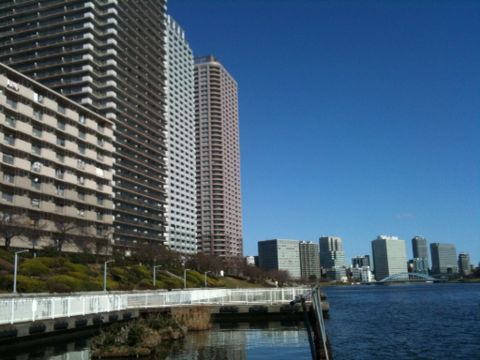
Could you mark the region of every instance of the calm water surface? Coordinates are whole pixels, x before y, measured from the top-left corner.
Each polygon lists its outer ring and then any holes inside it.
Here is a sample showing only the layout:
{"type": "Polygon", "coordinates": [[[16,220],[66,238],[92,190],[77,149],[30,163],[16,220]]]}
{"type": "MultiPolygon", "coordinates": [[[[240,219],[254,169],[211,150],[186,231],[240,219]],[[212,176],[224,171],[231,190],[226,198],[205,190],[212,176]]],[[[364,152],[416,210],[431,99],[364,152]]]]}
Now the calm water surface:
{"type": "MultiPolygon", "coordinates": [[[[331,287],[325,288],[331,308],[330,317],[325,323],[331,340],[335,360],[353,360],[469,359],[480,360],[480,284],[419,284],[417,285],[351,286],[331,287]]],[[[287,325],[279,323],[268,323],[261,327],[238,323],[234,329],[222,329],[218,328],[205,332],[189,333],[186,338],[167,349],[161,358],[185,360],[262,359],[289,360],[310,359],[307,335],[302,325],[287,325]]],[[[89,353],[83,342],[77,342],[42,348],[11,358],[16,360],[25,359],[89,359],[89,353]]]]}
{"type": "Polygon", "coordinates": [[[412,359],[480,359],[480,284],[416,284],[373,286],[330,287],[325,289],[331,306],[330,317],[326,325],[332,344],[335,359],[377,359],[381,360],[412,359]]]}

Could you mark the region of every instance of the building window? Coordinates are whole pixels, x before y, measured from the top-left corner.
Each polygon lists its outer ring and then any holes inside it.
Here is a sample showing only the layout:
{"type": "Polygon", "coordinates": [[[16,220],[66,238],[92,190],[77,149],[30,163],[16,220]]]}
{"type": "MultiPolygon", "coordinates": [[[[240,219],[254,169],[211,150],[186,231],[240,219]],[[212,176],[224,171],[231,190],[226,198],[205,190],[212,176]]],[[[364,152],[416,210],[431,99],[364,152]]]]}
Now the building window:
{"type": "Polygon", "coordinates": [[[57,161],[62,162],[62,163],[65,162],[65,156],[61,154],[57,153],[56,156],[57,161]]]}
{"type": "Polygon", "coordinates": [[[60,105],[58,105],[58,109],[57,109],[59,113],[64,114],[66,113],[66,108],[64,106],[60,105]]]}
{"type": "Polygon", "coordinates": [[[57,127],[62,130],[65,130],[66,126],[66,123],[62,121],[57,121],[57,127]]]}
{"type": "Polygon", "coordinates": [[[16,177],[12,174],[8,173],[4,173],[3,176],[3,182],[14,183],[14,179],[16,177]]]}
{"type": "Polygon", "coordinates": [[[86,123],[86,119],[85,115],[80,114],[79,117],[79,121],[81,124],[85,124],[86,123]]]}
{"type": "Polygon", "coordinates": [[[15,139],[14,135],[10,134],[5,134],[4,139],[4,143],[8,145],[13,146],[15,145],[15,139]]]}
{"type": "Polygon", "coordinates": [[[35,110],[33,113],[34,118],[41,121],[43,120],[43,113],[40,111],[35,110]]]}
{"type": "Polygon", "coordinates": [[[40,179],[37,177],[33,178],[32,177],[31,184],[32,188],[39,190],[40,190],[40,179]]]}
{"type": "Polygon", "coordinates": [[[8,104],[11,108],[16,109],[17,107],[17,101],[10,98],[7,98],[7,106],[8,104]]]}
{"type": "Polygon", "coordinates": [[[56,194],[59,196],[64,196],[64,187],[60,185],[59,184],[56,188],[56,194]]]}
{"type": "Polygon", "coordinates": [[[80,130],[79,129],[78,135],[81,139],[85,139],[86,137],[86,133],[84,131],[80,130]]]}
{"type": "Polygon", "coordinates": [[[82,185],[86,184],[85,183],[85,178],[82,176],[78,176],[77,179],[78,183],[82,185]]]}
{"type": "Polygon", "coordinates": [[[32,198],[31,201],[31,206],[35,208],[39,208],[40,206],[40,199],[34,198],[32,198]]]}
{"type": "Polygon", "coordinates": [[[15,128],[16,126],[16,119],[12,116],[7,116],[6,119],[6,123],[11,127],[15,128]]]}
{"type": "Polygon", "coordinates": [[[56,170],[55,174],[57,178],[62,179],[64,178],[64,171],[60,169],[56,169],[56,170]]]}
{"type": "Polygon", "coordinates": [[[37,155],[41,155],[41,146],[37,144],[32,144],[32,153],[36,154],[37,155]]]}
{"type": "Polygon", "coordinates": [[[14,162],[14,157],[13,155],[4,153],[2,157],[3,162],[8,164],[12,164],[13,166],[14,162]]]}
{"type": "Polygon", "coordinates": [[[85,201],[85,193],[83,192],[78,192],[78,199],[82,201],[85,201]]]}
{"type": "Polygon", "coordinates": [[[57,137],[56,143],[58,144],[56,145],[63,146],[64,148],[65,144],[65,139],[63,138],[57,137]]]}
{"type": "Polygon", "coordinates": [[[86,149],[85,146],[81,145],[78,145],[78,149],[79,153],[84,155],[86,153],[86,149]]]}
{"type": "Polygon", "coordinates": [[[43,96],[36,93],[34,93],[33,96],[35,102],[39,103],[43,103],[44,98],[43,96]]]}
{"type": "Polygon", "coordinates": [[[13,202],[13,193],[6,192],[2,192],[2,200],[9,202],[13,202]]]}
{"type": "Polygon", "coordinates": [[[42,135],[42,129],[37,127],[33,127],[32,130],[32,134],[37,137],[41,137],[42,135]]]}

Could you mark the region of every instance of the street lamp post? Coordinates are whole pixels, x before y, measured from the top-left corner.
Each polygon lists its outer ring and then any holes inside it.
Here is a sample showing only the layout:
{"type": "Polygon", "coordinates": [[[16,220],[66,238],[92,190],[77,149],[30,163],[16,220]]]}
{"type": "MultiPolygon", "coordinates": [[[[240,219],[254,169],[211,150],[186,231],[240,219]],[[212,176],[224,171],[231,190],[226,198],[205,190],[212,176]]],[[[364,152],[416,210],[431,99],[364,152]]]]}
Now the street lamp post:
{"type": "Polygon", "coordinates": [[[184,289],[188,288],[187,287],[186,275],[188,270],[191,270],[189,269],[184,269],[184,289]]]}
{"type": "Polygon", "coordinates": [[[207,278],[207,274],[211,272],[212,271],[208,271],[204,272],[204,283],[206,289],[208,286],[207,278]]]}
{"type": "Polygon", "coordinates": [[[103,291],[106,292],[107,290],[107,264],[115,261],[113,260],[109,260],[104,262],[104,269],[103,286],[103,291]]]}
{"type": "Polygon", "coordinates": [[[156,285],[156,269],[162,266],[163,265],[155,265],[157,266],[153,266],[153,286],[155,289],[156,285]]]}
{"type": "Polygon", "coordinates": [[[17,276],[18,258],[18,254],[30,251],[28,250],[23,250],[15,252],[14,261],[14,270],[13,289],[13,293],[16,294],[17,292],[17,276]]]}

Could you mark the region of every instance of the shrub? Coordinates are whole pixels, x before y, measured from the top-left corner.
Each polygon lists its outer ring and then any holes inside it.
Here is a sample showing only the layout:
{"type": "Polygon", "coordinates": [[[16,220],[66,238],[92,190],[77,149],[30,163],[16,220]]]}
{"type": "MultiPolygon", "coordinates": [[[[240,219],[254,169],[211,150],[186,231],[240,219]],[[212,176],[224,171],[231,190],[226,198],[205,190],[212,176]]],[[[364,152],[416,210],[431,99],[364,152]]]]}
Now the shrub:
{"type": "Polygon", "coordinates": [[[57,275],[51,276],[48,280],[47,285],[50,291],[61,292],[69,292],[82,291],[84,288],[84,283],[80,280],[75,278],[68,275],[57,275]]]}
{"type": "Polygon", "coordinates": [[[135,346],[139,345],[142,341],[143,333],[144,335],[144,330],[140,324],[134,323],[130,328],[128,332],[127,339],[127,344],[130,346],[135,346]]]}
{"type": "MultiPolygon", "coordinates": [[[[45,282],[22,275],[17,275],[17,291],[27,293],[46,292],[47,288],[45,282]]],[[[10,274],[10,279],[14,278],[10,274]]],[[[13,280],[9,280],[12,282],[13,284],[13,280]]]]}
{"type": "Polygon", "coordinates": [[[48,266],[43,263],[40,259],[34,258],[35,259],[31,259],[25,260],[21,263],[19,271],[21,273],[24,275],[35,276],[40,276],[48,274],[50,270],[48,266]]]}

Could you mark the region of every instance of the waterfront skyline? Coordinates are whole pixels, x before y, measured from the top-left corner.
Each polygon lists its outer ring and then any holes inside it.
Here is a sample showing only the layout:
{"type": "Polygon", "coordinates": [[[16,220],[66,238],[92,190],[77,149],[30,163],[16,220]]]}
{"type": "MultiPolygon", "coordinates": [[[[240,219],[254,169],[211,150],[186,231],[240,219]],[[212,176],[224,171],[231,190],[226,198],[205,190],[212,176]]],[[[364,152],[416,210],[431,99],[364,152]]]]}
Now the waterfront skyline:
{"type": "MultiPolygon", "coordinates": [[[[378,233],[392,234],[407,240],[416,235],[425,236],[429,242],[455,243],[459,251],[468,252],[474,265],[479,261],[480,178],[475,147],[479,135],[478,116],[480,108],[479,38],[480,26],[475,15],[480,8],[480,4],[466,1],[384,2],[294,1],[248,1],[236,2],[173,0],[168,3],[169,11],[187,30],[194,54],[215,53],[240,84],[240,102],[245,254],[255,254],[257,241],[278,237],[316,241],[321,234],[339,235],[345,242],[346,258],[370,253],[370,241],[378,233]]],[[[413,256],[408,245],[408,259],[413,256]]]]}

